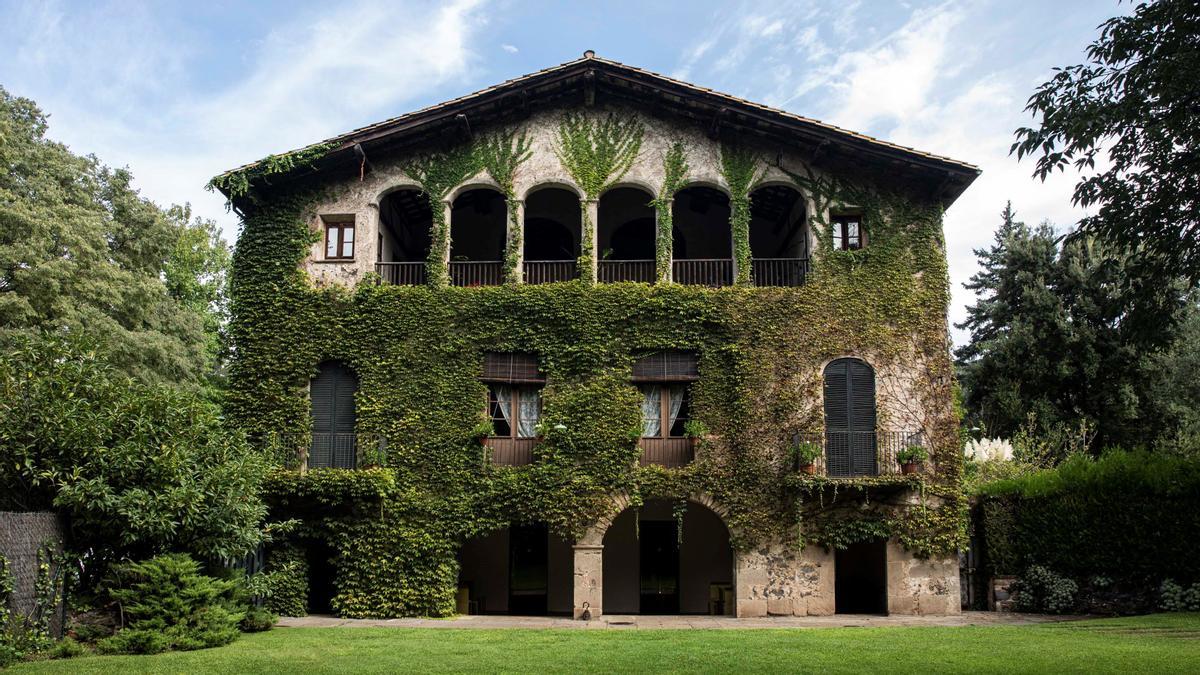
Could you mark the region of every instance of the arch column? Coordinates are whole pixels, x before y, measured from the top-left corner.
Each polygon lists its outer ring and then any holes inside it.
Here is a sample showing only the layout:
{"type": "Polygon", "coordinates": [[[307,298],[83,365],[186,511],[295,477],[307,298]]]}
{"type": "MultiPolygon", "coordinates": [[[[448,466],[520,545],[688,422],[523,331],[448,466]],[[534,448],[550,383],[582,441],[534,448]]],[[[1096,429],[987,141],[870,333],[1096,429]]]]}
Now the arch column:
{"type": "Polygon", "coordinates": [[[451,285],[451,280],[449,268],[451,247],[452,217],[452,199],[443,199],[442,204],[444,235],[443,241],[438,243],[436,233],[431,233],[431,247],[440,244],[442,248],[441,253],[442,265],[445,275],[443,279],[429,279],[429,282],[436,286],[451,285]]]}
{"type": "Polygon", "coordinates": [[[598,199],[586,198],[581,201],[584,222],[587,226],[581,230],[581,247],[585,244],[590,248],[590,276],[594,281],[598,280],[598,261],[599,257],[598,244],[598,199]],[[585,243],[582,238],[588,239],[585,243]]]}
{"type": "MultiPolygon", "coordinates": [[[[507,205],[506,240],[506,247],[515,247],[515,264],[512,272],[514,280],[518,283],[524,283],[523,265],[524,259],[524,225],[525,203],[523,199],[506,200],[507,205]]],[[[509,251],[506,251],[505,260],[509,259],[509,251]]]]}
{"type": "Polygon", "coordinates": [[[586,610],[589,619],[596,619],[602,616],[603,584],[603,545],[598,543],[578,543],[573,546],[573,604],[572,617],[581,620],[586,610]]]}
{"type": "Polygon", "coordinates": [[[662,205],[666,210],[664,220],[662,214],[658,214],[659,222],[656,222],[656,229],[665,227],[666,231],[656,233],[656,258],[666,260],[666,268],[657,280],[661,283],[673,283],[673,256],[674,240],[673,231],[674,215],[673,211],[674,205],[674,196],[662,205]],[[665,253],[657,250],[657,247],[665,243],[667,247],[665,253]]]}

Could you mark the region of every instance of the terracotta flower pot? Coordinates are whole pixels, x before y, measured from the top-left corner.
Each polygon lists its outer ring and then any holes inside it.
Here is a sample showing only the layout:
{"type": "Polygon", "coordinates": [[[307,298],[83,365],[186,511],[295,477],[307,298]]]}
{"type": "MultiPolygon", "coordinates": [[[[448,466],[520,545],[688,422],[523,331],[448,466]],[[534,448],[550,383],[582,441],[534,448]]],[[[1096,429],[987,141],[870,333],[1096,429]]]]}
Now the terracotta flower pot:
{"type": "Polygon", "coordinates": [[[909,475],[917,473],[918,469],[918,464],[914,462],[910,462],[901,464],[901,470],[903,475],[909,475]]]}
{"type": "Polygon", "coordinates": [[[815,465],[810,463],[811,464],[806,464],[800,465],[799,470],[801,473],[812,476],[815,475],[815,465]]]}

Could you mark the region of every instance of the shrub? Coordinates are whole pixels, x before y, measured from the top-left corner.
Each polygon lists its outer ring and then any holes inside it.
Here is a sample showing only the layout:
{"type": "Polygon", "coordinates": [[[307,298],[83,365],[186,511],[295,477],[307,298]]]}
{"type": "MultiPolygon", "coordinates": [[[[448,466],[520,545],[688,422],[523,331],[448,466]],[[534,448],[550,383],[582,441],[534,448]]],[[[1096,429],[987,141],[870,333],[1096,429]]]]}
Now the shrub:
{"type": "Polygon", "coordinates": [[[307,615],[308,580],[309,572],[303,549],[286,543],[268,552],[264,571],[252,576],[247,583],[248,590],[253,596],[263,599],[266,610],[277,615],[288,616],[303,616],[307,615]]]}
{"type": "Polygon", "coordinates": [[[928,459],[928,453],[926,449],[919,445],[910,445],[897,452],[897,461],[902,464],[915,463],[920,463],[928,459]]]}
{"type": "Polygon", "coordinates": [[[240,625],[241,632],[261,632],[270,630],[278,620],[278,616],[268,610],[263,608],[253,607],[247,611],[240,625]]]}
{"type": "Polygon", "coordinates": [[[1168,579],[1163,582],[1159,590],[1159,606],[1163,611],[1172,612],[1195,612],[1200,611],[1200,582],[1193,584],[1189,587],[1184,587],[1172,580],[1168,579]]]}
{"type": "Polygon", "coordinates": [[[791,450],[791,454],[794,459],[797,466],[804,466],[813,464],[819,458],[823,455],[823,449],[820,444],[811,442],[801,442],[792,446],[791,450]]]}
{"type": "Polygon", "coordinates": [[[1188,584],[1200,580],[1200,556],[1195,555],[1195,542],[1200,540],[1200,460],[1140,452],[1111,451],[1094,460],[1083,456],[1074,456],[1058,467],[984,485],[980,488],[988,565],[992,574],[1005,575],[1037,565],[1079,580],[1102,575],[1123,586],[1153,589],[1169,577],[1188,584]]]}
{"type": "Polygon", "coordinates": [[[166,554],[138,563],[130,563],[114,567],[113,572],[116,581],[109,589],[109,597],[118,603],[126,626],[113,636],[100,641],[97,646],[106,653],[155,653],[171,649],[185,650],[224,645],[236,639],[239,625],[245,616],[245,609],[235,602],[238,591],[237,582],[218,579],[201,574],[199,564],[186,554],[166,554]]]}
{"type": "Polygon", "coordinates": [[[49,653],[52,658],[60,659],[77,657],[87,653],[88,649],[71,637],[67,637],[56,643],[49,653]]]}
{"type": "Polygon", "coordinates": [[[1075,607],[1078,585],[1072,580],[1041,566],[1030,566],[1013,586],[1014,606],[1020,612],[1052,613],[1057,614],[1069,612],[1075,607]]]}

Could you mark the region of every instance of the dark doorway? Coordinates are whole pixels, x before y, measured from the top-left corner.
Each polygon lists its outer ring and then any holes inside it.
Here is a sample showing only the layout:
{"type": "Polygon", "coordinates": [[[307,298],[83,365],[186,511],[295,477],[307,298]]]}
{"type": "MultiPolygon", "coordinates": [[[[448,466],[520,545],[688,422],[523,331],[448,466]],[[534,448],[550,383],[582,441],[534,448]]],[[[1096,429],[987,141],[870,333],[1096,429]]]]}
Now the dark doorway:
{"type": "Polygon", "coordinates": [[[677,523],[672,521],[643,521],[639,523],[640,557],[640,610],[642,614],[677,614],[679,610],[679,551],[677,523]]]}
{"type": "Polygon", "coordinates": [[[513,526],[510,531],[509,602],[508,610],[510,614],[521,615],[545,615],[547,611],[548,577],[548,536],[547,527],[543,524],[513,526]]]}
{"type": "Polygon", "coordinates": [[[864,614],[886,614],[886,541],[877,541],[852,544],[847,549],[835,551],[835,613],[864,614]]]}
{"type": "Polygon", "coordinates": [[[333,614],[331,602],[335,592],[334,580],[335,576],[335,569],[333,563],[334,551],[327,542],[320,540],[312,540],[307,542],[306,557],[308,568],[308,614],[333,614]]]}

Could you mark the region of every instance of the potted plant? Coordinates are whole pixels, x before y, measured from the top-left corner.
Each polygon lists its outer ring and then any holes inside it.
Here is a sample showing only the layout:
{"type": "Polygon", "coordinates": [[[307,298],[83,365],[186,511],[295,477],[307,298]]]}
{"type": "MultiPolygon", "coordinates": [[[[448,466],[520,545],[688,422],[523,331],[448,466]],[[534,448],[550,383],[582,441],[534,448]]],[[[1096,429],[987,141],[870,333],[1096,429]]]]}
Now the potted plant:
{"type": "Polygon", "coordinates": [[[685,421],[684,428],[684,435],[689,439],[689,443],[694,453],[699,438],[706,437],[710,432],[704,423],[699,420],[693,419],[685,421]]]}
{"type": "Polygon", "coordinates": [[[821,445],[817,443],[806,441],[802,441],[794,444],[790,449],[791,455],[794,459],[795,465],[802,473],[809,475],[815,475],[815,462],[823,453],[821,445]]]}
{"type": "Polygon", "coordinates": [[[481,445],[485,444],[488,437],[494,435],[495,429],[492,421],[490,419],[486,421],[482,421],[473,427],[471,433],[471,438],[481,445]]]}
{"type": "Polygon", "coordinates": [[[909,445],[897,453],[897,460],[901,467],[902,474],[907,475],[917,473],[918,465],[924,462],[928,457],[928,453],[925,448],[919,445],[909,445]]]}

